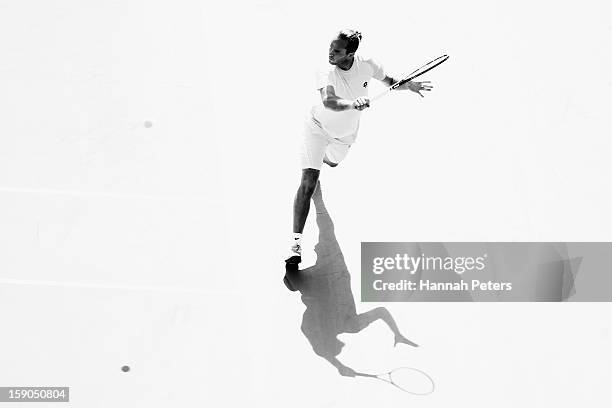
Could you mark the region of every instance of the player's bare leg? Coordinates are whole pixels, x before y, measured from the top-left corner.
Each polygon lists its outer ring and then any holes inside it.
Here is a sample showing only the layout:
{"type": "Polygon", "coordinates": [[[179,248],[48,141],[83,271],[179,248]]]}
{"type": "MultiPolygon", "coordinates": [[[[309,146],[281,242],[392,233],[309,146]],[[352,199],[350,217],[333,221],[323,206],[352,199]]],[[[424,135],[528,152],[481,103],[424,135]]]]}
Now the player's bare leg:
{"type": "MultiPolygon", "coordinates": [[[[317,186],[318,179],[320,174],[319,170],[309,168],[304,170],[303,168],[301,182],[296,194],[294,202],[293,223],[293,230],[294,234],[300,234],[303,232],[307,217],[309,212],[311,199],[317,186]]],[[[301,263],[301,244],[297,238],[296,241],[292,247],[290,256],[286,261],[287,263],[296,264],[301,263]]]]}
{"type": "Polygon", "coordinates": [[[302,233],[303,231],[310,207],[310,201],[316,188],[320,172],[319,170],[308,168],[310,169],[303,169],[302,174],[301,182],[295,197],[294,204],[294,212],[293,233],[302,233]]]}

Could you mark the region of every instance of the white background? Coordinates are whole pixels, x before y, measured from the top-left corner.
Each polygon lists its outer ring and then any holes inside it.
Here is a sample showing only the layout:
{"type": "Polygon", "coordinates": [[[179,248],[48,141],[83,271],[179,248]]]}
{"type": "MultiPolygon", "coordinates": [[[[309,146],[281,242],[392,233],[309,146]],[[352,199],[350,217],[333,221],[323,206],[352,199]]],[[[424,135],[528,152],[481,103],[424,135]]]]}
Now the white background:
{"type": "MultiPolygon", "coordinates": [[[[428,398],[407,398],[385,384],[340,377],[329,364],[315,355],[299,329],[304,305],[282,285],[282,261],[290,232],[292,199],[300,177],[297,147],[304,117],[315,100],[314,69],[326,60],[328,44],[337,28],[357,28],[364,34],[362,50],[379,60],[391,74],[405,73],[446,52],[451,59],[428,75],[435,89],[423,99],[412,93],[391,94],[363,114],[359,140],[339,168],[322,170],[323,192],[359,298],[359,246],[361,241],[610,241],[610,189],[612,62],[610,7],[605,1],[560,2],[436,1],[409,3],[327,2],[228,1],[215,4],[198,1],[2,1],[0,5],[0,280],[2,323],[0,385],[70,385],[72,405],[87,407],[213,403],[217,406],[365,407],[406,402],[423,406],[610,406],[610,307],[606,304],[387,304],[406,336],[423,347],[393,350],[391,335],[378,323],[357,336],[342,336],[348,344],[340,359],[357,370],[379,372],[404,364],[426,369],[437,381],[438,391],[428,398]],[[119,371],[124,363],[133,367],[129,374],[119,371]]],[[[305,263],[313,263],[317,229],[310,218],[305,236],[305,263]]],[[[375,305],[358,305],[359,312],[375,305]]]]}

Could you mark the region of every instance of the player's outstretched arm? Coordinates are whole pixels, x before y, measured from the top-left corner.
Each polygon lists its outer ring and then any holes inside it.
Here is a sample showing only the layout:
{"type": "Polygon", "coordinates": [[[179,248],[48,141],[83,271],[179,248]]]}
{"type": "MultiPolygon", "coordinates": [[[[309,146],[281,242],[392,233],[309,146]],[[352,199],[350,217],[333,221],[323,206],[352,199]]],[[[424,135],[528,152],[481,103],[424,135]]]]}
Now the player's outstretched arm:
{"type": "MultiPolygon", "coordinates": [[[[422,97],[425,97],[420,91],[431,91],[434,87],[430,85],[430,81],[424,81],[420,82],[416,81],[409,81],[396,88],[396,90],[409,90],[418,94],[422,97]]],[[[395,79],[389,76],[385,76],[381,81],[388,87],[390,87],[401,79],[395,79]]]]}

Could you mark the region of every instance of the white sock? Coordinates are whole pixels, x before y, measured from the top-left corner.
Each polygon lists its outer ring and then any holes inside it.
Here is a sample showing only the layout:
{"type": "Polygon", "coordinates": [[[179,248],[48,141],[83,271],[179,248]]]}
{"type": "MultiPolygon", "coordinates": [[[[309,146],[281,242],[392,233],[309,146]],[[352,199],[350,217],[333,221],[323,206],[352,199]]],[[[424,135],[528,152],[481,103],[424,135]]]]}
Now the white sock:
{"type": "Polygon", "coordinates": [[[299,244],[301,243],[302,233],[293,233],[293,238],[295,242],[299,244]]]}

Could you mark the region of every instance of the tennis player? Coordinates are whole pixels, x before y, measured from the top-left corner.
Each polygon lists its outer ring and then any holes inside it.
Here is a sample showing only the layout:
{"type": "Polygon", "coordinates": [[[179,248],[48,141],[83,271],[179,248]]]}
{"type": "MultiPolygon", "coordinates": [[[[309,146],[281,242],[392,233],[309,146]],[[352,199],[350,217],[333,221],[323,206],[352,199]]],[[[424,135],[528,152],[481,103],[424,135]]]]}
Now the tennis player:
{"type": "MultiPolygon", "coordinates": [[[[316,87],[321,97],[321,102],[314,106],[305,125],[301,154],[302,178],[294,201],[293,222],[293,235],[290,246],[289,257],[285,260],[289,264],[299,264],[301,260],[302,245],[301,238],[310,207],[310,201],[316,186],[323,163],[335,167],[344,159],[357,136],[361,112],[370,106],[368,91],[371,79],[375,78],[387,86],[393,85],[397,80],[387,75],[382,66],[372,59],[356,54],[362,37],[360,32],[353,30],[342,30],[332,40],[329,47],[328,67],[318,73],[316,87]]],[[[430,91],[432,87],[428,81],[420,82],[408,81],[396,90],[410,90],[423,97],[422,91],[430,91]]]]}

